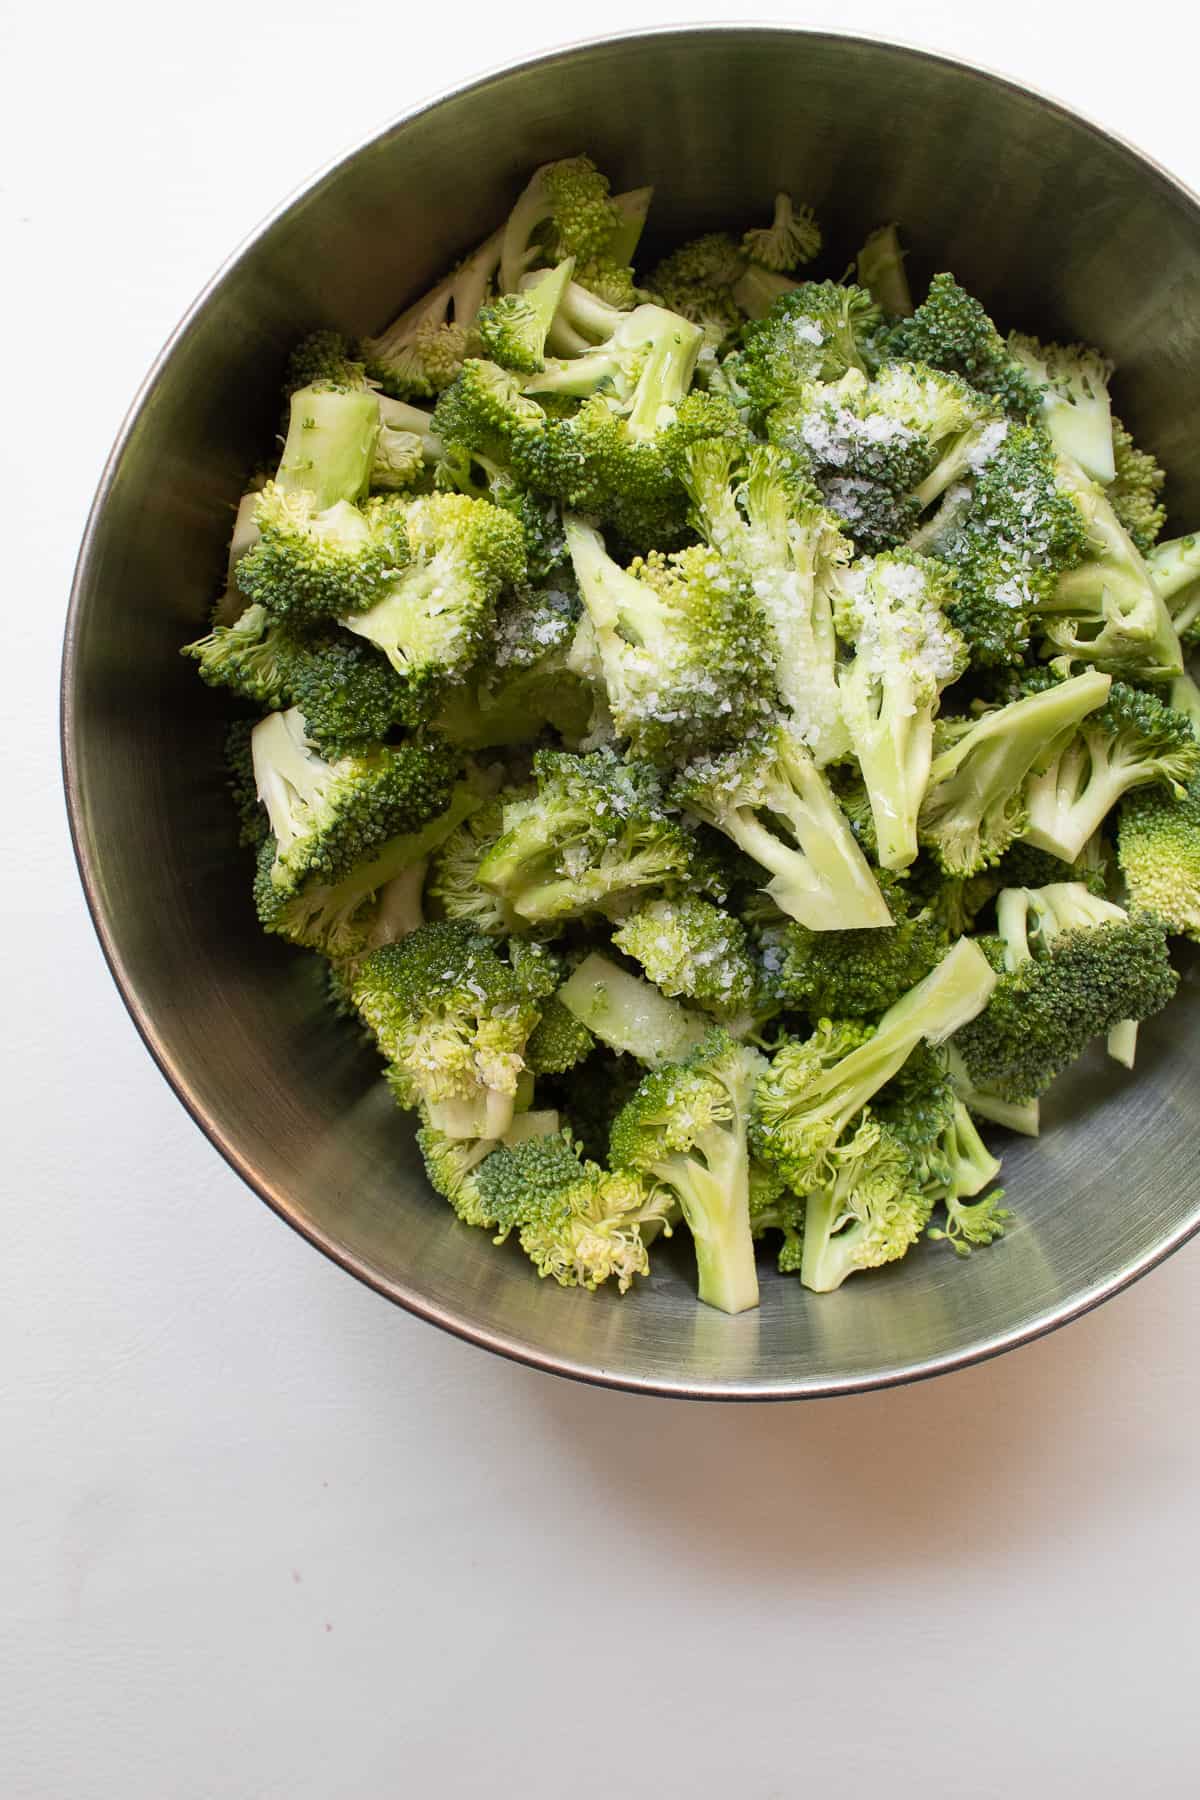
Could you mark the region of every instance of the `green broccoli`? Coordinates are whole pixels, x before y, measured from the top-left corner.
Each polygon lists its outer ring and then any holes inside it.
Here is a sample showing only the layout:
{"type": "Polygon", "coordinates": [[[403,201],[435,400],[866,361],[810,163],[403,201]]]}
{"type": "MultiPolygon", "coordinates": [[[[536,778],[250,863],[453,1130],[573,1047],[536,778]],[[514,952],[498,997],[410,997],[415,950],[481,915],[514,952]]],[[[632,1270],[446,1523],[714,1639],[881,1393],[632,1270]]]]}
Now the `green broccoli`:
{"type": "Polygon", "coordinates": [[[712,1021],[666,996],[656,987],[594,951],[578,964],[555,998],[604,1045],[652,1067],[684,1057],[703,1039],[712,1021]]]}
{"type": "Polygon", "coordinates": [[[497,231],[417,301],[400,313],[378,336],[365,339],[360,349],[368,376],[392,396],[430,396],[451,384],[468,352],[472,330],[490,291],[500,263],[502,234],[497,231]]]}
{"type": "Polygon", "coordinates": [[[541,1006],[540,1017],[527,1042],[525,1056],[527,1065],[535,1076],[563,1074],[573,1069],[589,1056],[596,1042],[589,1029],[552,994],[541,1006]]]}
{"type": "Polygon", "coordinates": [[[1200,642],[1200,535],[1190,534],[1155,545],[1147,554],[1146,566],[1157,594],[1166,605],[1181,642],[1190,648],[1200,642]]]}
{"type": "Polygon", "coordinates": [[[624,570],[609,556],[599,532],[572,514],[565,518],[567,541],[585,609],[590,620],[609,703],[618,733],[630,739],[635,754],[667,760],[737,737],[754,728],[769,710],[770,672],[765,631],[745,580],[712,551],[697,546],[666,559],[652,558],[624,570]]]}
{"type": "Polygon", "coordinates": [[[887,334],[886,349],[888,357],[919,362],[958,375],[1001,407],[1011,418],[1027,422],[1039,416],[1042,398],[1036,385],[1012,355],[981,303],[963,290],[948,272],[934,275],[926,299],[911,316],[898,321],[887,334]]]}
{"type": "Polygon", "coordinates": [[[1107,701],[1112,678],[1092,670],[977,716],[940,720],[935,732],[934,758],[918,822],[919,841],[929,848],[946,874],[965,878],[994,863],[1027,825],[1025,786],[1030,772],[1050,766],[1058,745],[1075,730],[1081,719],[1107,701]]]}
{"type": "Polygon", "coordinates": [[[995,1181],[1001,1166],[982,1140],[967,1107],[957,1095],[948,1067],[948,1049],[917,1051],[879,1097],[874,1115],[904,1144],[918,1188],[931,1206],[944,1208],[945,1223],[927,1229],[929,1239],[948,1242],[957,1255],[967,1256],[972,1248],[990,1244],[1003,1235],[1012,1216],[1003,1205],[1003,1190],[997,1190],[974,1205],[967,1205],[995,1181]]]}
{"type": "Polygon", "coordinates": [[[721,1016],[735,1015],[750,1006],[756,988],[756,970],[742,923],[721,908],[691,893],[675,898],[656,898],[637,905],[613,934],[613,944],[642,965],[650,979],[668,996],[688,999],[721,1016]]]}
{"type": "Polygon", "coordinates": [[[550,1110],[518,1114],[502,1140],[451,1137],[430,1126],[421,1126],[416,1135],[430,1184],[441,1197],[447,1200],[462,1223],[485,1230],[494,1230],[498,1220],[481,1192],[475,1175],[485,1160],[501,1146],[514,1149],[525,1143],[558,1136],[560,1129],[558,1113],[550,1110]]]}
{"type": "Polygon", "coordinates": [[[800,1277],[804,1286],[817,1293],[833,1292],[853,1273],[876,1268],[903,1257],[919,1238],[928,1221],[932,1205],[915,1180],[909,1156],[901,1140],[872,1117],[868,1108],[850,1137],[830,1150],[819,1180],[806,1192],[800,1277]]]}
{"type": "Polygon", "coordinates": [[[1005,889],[997,900],[997,920],[1005,971],[986,1010],[957,1033],[955,1042],[970,1079],[1017,1103],[1038,1097],[1058,1074],[1081,1055],[1089,1042],[1125,1020],[1143,1020],[1162,1008],[1174,994],[1178,979],[1169,962],[1163,925],[1148,913],[1131,917],[1124,909],[1089,893],[1081,883],[1061,883],[1038,889],[1005,889]]]}
{"type": "Polygon", "coordinates": [[[622,1294],[649,1268],[643,1229],[653,1224],[668,1229],[673,1196],[629,1170],[608,1171],[582,1159],[568,1131],[494,1151],[474,1174],[481,1206],[498,1228],[497,1243],[516,1230],[521,1247],[543,1277],[550,1276],[561,1285],[593,1289],[614,1277],[622,1294]]]}
{"type": "Polygon", "coordinates": [[[763,416],[782,406],[803,405],[806,393],[813,382],[835,382],[853,368],[869,374],[871,342],[882,317],[865,289],[828,282],[804,282],[776,302],[764,318],[745,327],[741,347],[731,359],[733,375],[754,411],[763,416]]]}
{"type": "Polygon", "coordinates": [[[567,258],[554,269],[541,272],[518,293],[507,293],[484,308],[476,321],[476,330],[486,354],[502,367],[527,375],[537,374],[545,368],[544,354],[548,335],[574,269],[574,258],[567,258]]]}
{"type": "Polygon", "coordinates": [[[618,208],[610,194],[609,183],[588,157],[582,155],[545,164],[536,170],[511,211],[503,229],[499,269],[499,288],[504,295],[518,292],[523,276],[531,270],[570,258],[582,264],[605,255],[630,218],[618,208]]]}
{"type": "Polygon", "coordinates": [[[1121,524],[1144,556],[1149,554],[1165,524],[1166,509],[1161,500],[1161,492],[1165,484],[1165,474],[1151,453],[1139,449],[1119,418],[1111,419],[1116,477],[1107,490],[1107,497],[1121,524]]]}
{"type": "Polygon", "coordinates": [[[870,234],[859,251],[855,263],[856,281],[867,290],[885,318],[899,319],[911,316],[914,309],[904,263],[905,253],[901,247],[896,224],[889,224],[878,228],[870,234]]]}
{"type": "Polygon", "coordinates": [[[440,693],[442,684],[465,673],[485,643],[502,587],[524,578],[524,538],[518,521],[506,510],[458,494],[441,493],[415,498],[404,507],[404,523],[411,559],[397,572],[367,610],[345,615],[339,623],[379,648],[408,685],[414,706],[419,707],[427,695],[440,693]]]}
{"type": "Polygon", "coordinates": [[[794,727],[819,766],[841,758],[849,747],[837,687],[837,641],[832,617],[837,575],[850,561],[852,548],[807,481],[803,466],[787,451],[758,445],[746,451],[735,439],[718,437],[695,442],[683,458],[682,475],[692,503],[694,525],[712,548],[743,574],[768,630],[775,689],[790,712],[794,727]]]}
{"type": "Polygon", "coordinates": [[[973,941],[963,938],[945,954],[935,968],[887,1010],[874,1029],[860,1022],[822,1020],[809,1040],[785,1040],[760,1079],[756,1091],[752,1140],[756,1155],[778,1171],[799,1193],[807,1192],[848,1123],[900,1069],[920,1042],[942,1043],[986,1006],[998,979],[986,957],[973,941]]]}
{"type": "Polygon", "coordinates": [[[492,797],[465,818],[432,854],[426,886],[427,899],[436,917],[467,922],[486,935],[504,938],[522,923],[497,893],[479,883],[479,865],[503,833],[504,805],[521,796],[512,791],[492,797]]]}
{"type": "Polygon", "coordinates": [[[1059,574],[1053,593],[1041,598],[1037,611],[1051,646],[1057,653],[1134,680],[1164,681],[1183,672],[1183,661],[1179,638],[1167,606],[1150,575],[1146,563],[1121,524],[1103,491],[1076,466],[1060,455],[1057,470],[1058,486],[1074,500],[1084,526],[1085,558],[1059,574]]]}
{"type": "Polygon", "coordinates": [[[291,623],[272,620],[264,605],[256,604],[246,607],[232,625],[216,623],[205,636],[185,646],[180,653],[195,659],[201,679],[211,686],[225,688],[252,702],[275,710],[291,704],[295,669],[304,656],[303,643],[291,623]]]}
{"type": "Polygon", "coordinates": [[[946,620],[945,609],[955,590],[944,565],[906,553],[864,559],[841,574],[835,620],[840,634],[853,648],[853,658],[838,671],[843,718],[870,798],[878,860],[883,868],[897,870],[910,867],[918,852],[918,815],[928,786],[933,757],[934,729],[941,691],[964,672],[968,658],[963,638],[946,620]]]}
{"type": "Polygon", "coordinates": [[[1153,783],[1163,785],[1179,800],[1200,768],[1200,746],[1189,721],[1149,692],[1115,681],[1104,704],[1086,715],[1045,767],[1031,775],[1024,790],[1028,819],[1022,835],[1032,845],[1073,864],[1112,809],[1128,791],[1153,783]]]}
{"type": "Polygon", "coordinates": [[[613,1124],[609,1150],[613,1165],[664,1185],[677,1197],[695,1244],[701,1300],[727,1313],[738,1313],[758,1305],[758,1286],[749,1211],[749,1159],[747,1132],[753,1084],[766,1061],[756,1052],[735,1044],[726,1032],[717,1027],[681,1062],[666,1065],[646,1075],[613,1124]]]}
{"type": "Polygon", "coordinates": [[[773,986],[785,1006],[805,1012],[812,1018],[872,1019],[878,1017],[935,967],[948,947],[947,927],[933,906],[920,909],[886,929],[815,931],[790,923],[782,935],[780,965],[773,975],[773,986]]]}
{"type": "Polygon", "coordinates": [[[794,730],[782,723],[763,732],[746,747],[717,758],[698,759],[682,772],[673,791],[676,803],[690,809],[726,835],[770,876],[765,890],[788,916],[816,930],[885,927],[891,923],[890,913],[872,873],[828,785],[794,730]]]}
{"type": "Polygon", "coordinates": [[[390,1066],[386,1074],[397,1100],[404,1107],[421,1107],[425,1122],[451,1138],[499,1138],[511,1126],[518,1080],[524,1069],[524,1048],[538,1016],[513,970],[501,960],[491,942],[461,921],[427,924],[399,941],[369,953],[356,967],[350,984],[353,1000],[390,1066]]]}
{"type": "Polygon", "coordinates": [[[542,924],[595,912],[648,888],[686,879],[691,849],[686,835],[663,809],[660,786],[652,769],[644,763],[622,761],[607,749],[584,755],[539,750],[533,760],[536,793],[505,806],[503,833],[478,864],[478,881],[501,897],[519,918],[529,924],[542,924]]]}
{"type": "Polygon", "coordinates": [[[1030,336],[1012,332],[1008,339],[1009,352],[1025,371],[1039,394],[1041,421],[1059,452],[1080,466],[1089,478],[1105,486],[1116,479],[1111,408],[1108,386],[1114,369],[1112,363],[1089,345],[1044,344],[1030,336]]]}
{"type": "Polygon", "coordinates": [[[1117,830],[1117,857],[1132,906],[1160,918],[1169,932],[1182,934],[1200,943],[1200,782],[1193,781],[1181,798],[1174,798],[1157,785],[1130,795],[1121,806],[1117,830]]]}

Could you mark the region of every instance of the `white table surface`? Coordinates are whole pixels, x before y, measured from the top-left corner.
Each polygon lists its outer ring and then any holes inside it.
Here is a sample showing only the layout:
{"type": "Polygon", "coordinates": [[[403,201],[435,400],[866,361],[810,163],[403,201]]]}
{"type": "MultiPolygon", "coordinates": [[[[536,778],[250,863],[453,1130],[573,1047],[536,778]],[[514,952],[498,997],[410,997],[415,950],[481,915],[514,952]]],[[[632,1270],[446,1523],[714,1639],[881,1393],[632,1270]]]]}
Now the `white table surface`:
{"type": "MultiPolygon", "coordinates": [[[[194,1128],[142,1050],[100,961],[67,849],[55,743],[57,653],[70,570],[88,499],[126,402],[171,325],[224,254],[306,173],[415,98],[562,37],[563,10],[532,0],[477,23],[472,9],[209,3],[190,10],[119,0],[108,6],[0,8],[0,313],[4,342],[4,806],[4,1164],[0,1250],[0,1800],[374,1800],[394,1796],[789,1796],[1182,1796],[1196,1793],[1199,1247],[1068,1331],[975,1371],[904,1391],[801,1407],[700,1408],[588,1390],[496,1361],[394,1310],[317,1256],[252,1197],[194,1128]]],[[[1122,10],[1008,0],[1004,8],[853,0],[808,7],[809,22],[888,30],[1036,82],[1121,131],[1200,187],[1194,93],[1198,29],[1161,0],[1122,10]]],[[[633,0],[613,0],[612,28],[646,21],[633,0]]],[[[657,18],[722,17],[701,0],[657,18]]]]}

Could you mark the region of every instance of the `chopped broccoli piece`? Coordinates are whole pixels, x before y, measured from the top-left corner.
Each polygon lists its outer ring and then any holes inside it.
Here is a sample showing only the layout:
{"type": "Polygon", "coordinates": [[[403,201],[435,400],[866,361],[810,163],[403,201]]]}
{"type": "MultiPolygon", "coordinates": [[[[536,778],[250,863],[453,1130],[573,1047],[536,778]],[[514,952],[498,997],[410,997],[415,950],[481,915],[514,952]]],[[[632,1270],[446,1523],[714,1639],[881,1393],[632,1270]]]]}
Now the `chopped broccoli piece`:
{"type": "Polygon", "coordinates": [[[712,1022],[664,995],[659,989],[594,951],[582,960],[556,995],[563,1006],[602,1043],[651,1066],[682,1059],[704,1037],[712,1022]]]}
{"type": "Polygon", "coordinates": [[[956,1034],[956,1044],[971,1079],[1016,1102],[1037,1098],[1062,1070],[1077,1059],[1090,1041],[1126,1019],[1141,1020],[1160,1010],[1174,994],[1178,979],[1169,962],[1163,925],[1148,913],[1132,917],[1122,908],[1091,894],[1081,883],[1061,883],[1038,889],[1004,889],[996,904],[1005,971],[985,1011],[956,1034]]]}
{"type": "Polygon", "coordinates": [[[1193,781],[1181,799],[1173,797],[1157,785],[1130,795],[1121,806],[1117,831],[1117,859],[1133,906],[1159,918],[1169,932],[1182,934],[1200,943],[1200,782],[1193,781]]]}
{"type": "Polygon", "coordinates": [[[841,574],[835,619],[841,636],[854,647],[853,658],[838,672],[843,716],[870,797],[878,859],[883,869],[907,869],[918,852],[917,823],[932,767],[935,719],[942,689],[963,674],[969,657],[962,637],[946,619],[944,610],[953,595],[953,581],[943,565],[908,554],[890,554],[860,562],[841,574]]]}
{"type": "Polygon", "coordinates": [[[743,574],[767,628],[776,690],[790,711],[795,729],[820,766],[843,756],[849,747],[837,687],[833,599],[837,574],[849,562],[853,546],[841,536],[836,520],[818,501],[800,464],[786,450],[756,445],[747,452],[731,438],[713,438],[694,443],[683,458],[683,477],[692,502],[694,525],[711,547],[743,574]]]}
{"type": "Polygon", "coordinates": [[[721,757],[698,760],[683,771],[674,788],[676,801],[719,829],[771,876],[765,890],[790,917],[816,930],[884,927],[892,923],[888,907],[834,795],[794,730],[782,724],[766,731],[747,747],[721,757]]]}
{"type": "Polygon", "coordinates": [[[930,1216],[930,1203],[915,1180],[909,1155],[900,1139],[873,1118],[867,1110],[849,1139],[831,1149],[820,1179],[806,1194],[800,1279],[814,1293],[835,1291],[849,1275],[901,1259],[919,1238],[930,1216]]]}
{"type": "Polygon", "coordinates": [[[431,395],[447,387],[455,377],[468,351],[472,329],[488,296],[501,259],[501,233],[496,232],[418,300],[401,312],[382,333],[364,341],[361,351],[368,376],[389,394],[400,397],[431,395]]]}
{"type": "Polygon", "coordinates": [[[695,1244],[701,1300],[726,1313],[738,1313],[758,1305],[758,1286],[749,1211],[749,1157],[747,1133],[753,1083],[765,1060],[756,1052],[735,1044],[727,1033],[717,1027],[683,1060],[648,1073],[613,1124],[610,1147],[613,1166],[659,1182],[677,1197],[695,1244]]]}
{"type": "Polygon", "coordinates": [[[836,381],[851,369],[869,373],[869,344],[880,323],[880,313],[865,289],[828,282],[804,282],[776,302],[766,317],[745,327],[741,349],[732,357],[734,375],[755,411],[766,415],[781,406],[802,405],[810,383],[836,381]]]}
{"type": "Polygon", "coordinates": [[[535,794],[505,806],[503,833],[479,863],[478,877],[482,885],[500,895],[523,921],[535,924],[576,917],[603,909],[646,888],[686,879],[691,849],[685,833],[663,810],[659,782],[647,763],[623,762],[610,751],[600,750],[584,756],[541,750],[534,757],[535,794]]]}
{"type": "Polygon", "coordinates": [[[292,683],[298,658],[296,633],[286,623],[273,621],[264,606],[257,603],[246,608],[232,625],[215,624],[207,635],[185,646],[180,653],[195,659],[201,679],[211,686],[224,687],[250,701],[275,710],[289,705],[292,695],[292,683]]]}
{"type": "Polygon", "coordinates": [[[421,1106],[425,1123],[453,1138],[499,1138],[512,1123],[518,1079],[524,1070],[524,1048],[538,1016],[516,976],[487,939],[463,922],[426,924],[400,941],[372,952],[359,963],[350,982],[354,1002],[389,1064],[388,1080],[401,1106],[421,1106]]]}
{"type": "Polygon", "coordinates": [[[861,1023],[821,1021],[809,1040],[785,1040],[757,1085],[752,1136],[755,1153],[803,1194],[826,1167],[829,1154],[851,1120],[899,1070],[922,1040],[936,1045],[955,1033],[986,1006],[998,979],[985,955],[973,941],[962,938],[945,954],[936,967],[884,1013],[874,1030],[861,1023]]]}
{"type": "Polygon", "coordinates": [[[1037,1137],[1040,1133],[1040,1104],[1037,1099],[1015,1102],[1005,1100],[991,1088],[973,1083],[960,1054],[952,1041],[947,1047],[949,1077],[955,1093],[971,1114],[1026,1136],[1037,1137]]]}
{"type": "Polygon", "coordinates": [[[693,1000],[706,1009],[722,1015],[736,1014],[750,1005],[756,987],[756,972],[743,925],[723,909],[689,893],[676,899],[658,898],[640,904],[613,933],[613,944],[642,965],[650,979],[668,996],[693,1000]]]}
{"type": "Polygon", "coordinates": [[[1158,596],[1167,606],[1173,624],[1182,643],[1190,648],[1200,641],[1200,535],[1189,535],[1154,545],[1147,555],[1146,566],[1158,596]]]}
{"type": "Polygon", "coordinates": [[[948,947],[948,935],[944,922],[931,906],[885,929],[814,932],[795,924],[788,924],[782,939],[783,963],[774,976],[776,990],[785,1005],[805,1012],[812,1018],[875,1019],[934,968],[948,947]]]}
{"type": "Polygon", "coordinates": [[[1027,826],[1025,784],[1030,772],[1049,766],[1059,743],[1076,728],[1082,718],[1106,702],[1111,686],[1110,678],[1093,670],[971,718],[943,719],[936,728],[934,758],[918,824],[919,836],[948,876],[968,877],[996,861],[1027,826]]]}
{"type": "Polygon", "coordinates": [[[760,722],[769,707],[770,673],[765,632],[745,581],[714,552],[698,546],[666,558],[652,558],[624,570],[609,556],[599,532],[570,514],[565,521],[568,544],[585,609],[591,622],[609,704],[618,732],[631,740],[635,753],[657,759],[676,757],[741,735],[760,722]]]}
{"type": "Polygon", "coordinates": [[[1132,790],[1152,783],[1164,785],[1179,800],[1200,768],[1200,748],[1190,722],[1149,692],[1115,681],[1104,704],[1087,714],[1042,770],[1031,775],[1025,790],[1028,821],[1022,835],[1032,845],[1073,864],[1120,798],[1132,790]]]}
{"type": "Polygon", "coordinates": [[[1044,344],[1030,336],[1012,332],[1008,340],[1009,351],[1029,377],[1040,396],[1041,420],[1059,452],[1080,466],[1089,478],[1106,486],[1116,479],[1109,384],[1114,365],[1096,350],[1086,345],[1044,344]]]}
{"type": "Polygon", "coordinates": [[[551,1276],[562,1286],[579,1286],[591,1290],[613,1277],[624,1294],[638,1275],[646,1275],[649,1267],[643,1228],[654,1224],[668,1228],[672,1197],[629,1170],[611,1172],[581,1158],[567,1131],[494,1151],[479,1168],[475,1180],[482,1206],[499,1229],[498,1243],[515,1229],[521,1247],[543,1277],[551,1276]]]}
{"type": "Polygon", "coordinates": [[[888,224],[878,228],[868,236],[856,258],[856,279],[861,286],[866,288],[883,315],[889,318],[898,319],[910,316],[914,310],[904,262],[905,253],[901,247],[896,224],[888,224]]]}
{"type": "Polygon", "coordinates": [[[629,220],[610,197],[609,183],[589,158],[582,155],[545,164],[537,169],[514,206],[503,229],[499,274],[501,293],[517,293],[523,277],[530,269],[570,258],[582,263],[603,256],[629,220]]]}
{"type": "Polygon", "coordinates": [[[588,1057],[596,1043],[593,1035],[582,1022],[553,995],[542,1004],[540,1017],[527,1042],[525,1055],[526,1063],[535,1076],[563,1074],[574,1068],[588,1057]]]}
{"type": "Polygon", "coordinates": [[[1161,491],[1165,483],[1165,474],[1151,453],[1139,449],[1119,418],[1111,419],[1116,477],[1107,490],[1107,497],[1119,521],[1143,555],[1148,555],[1166,522],[1166,509],[1161,500],[1161,491]]]}
{"type": "Polygon", "coordinates": [[[574,271],[574,258],[567,258],[554,269],[541,272],[518,293],[507,293],[483,309],[476,322],[476,329],[485,353],[501,366],[529,376],[545,369],[544,354],[548,335],[565,289],[574,271]]]}
{"type": "Polygon", "coordinates": [[[479,865],[502,834],[505,796],[496,796],[466,817],[432,854],[426,889],[428,900],[436,916],[467,922],[487,936],[505,937],[521,923],[497,893],[479,883],[479,865]]]}
{"type": "Polygon", "coordinates": [[[1042,398],[1037,387],[1010,352],[981,303],[965,292],[948,272],[934,275],[926,299],[909,318],[901,319],[888,333],[886,347],[890,357],[926,363],[959,376],[997,403],[1013,420],[1028,421],[1039,416],[1042,398]]]}

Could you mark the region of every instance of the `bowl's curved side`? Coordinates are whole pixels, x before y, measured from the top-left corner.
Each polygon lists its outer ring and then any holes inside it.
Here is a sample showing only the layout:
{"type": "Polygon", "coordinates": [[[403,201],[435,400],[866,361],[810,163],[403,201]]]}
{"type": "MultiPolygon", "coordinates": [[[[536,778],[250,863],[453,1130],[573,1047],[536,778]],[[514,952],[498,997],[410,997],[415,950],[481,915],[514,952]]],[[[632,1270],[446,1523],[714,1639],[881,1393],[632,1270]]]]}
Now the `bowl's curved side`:
{"type": "Polygon", "coordinates": [[[537,1283],[517,1256],[460,1227],[425,1189],[408,1124],[392,1107],[371,1054],[319,1005],[318,967],[257,933],[232,837],[221,766],[221,711],[176,653],[199,630],[219,581],[232,499],[275,423],[281,362],[295,336],[321,323],[368,331],[493,225],[532,163],[587,146],[622,185],[657,182],[656,230],[671,237],[756,215],[777,187],[791,187],[834,224],[828,267],[842,268],[868,228],[888,217],[904,221],[917,278],[947,264],[1007,318],[1102,343],[1121,363],[1117,404],[1175,474],[1171,499],[1179,519],[1200,514],[1200,459],[1188,460],[1185,434],[1199,398],[1200,213],[1190,195],[1134,152],[1054,104],[979,72],[922,53],[838,36],[740,28],[646,34],[579,47],[488,78],[397,123],[317,179],[234,256],[175,334],[137,400],[110,460],[83,541],[69,615],[63,669],[63,764],[77,859],[101,943],[139,1032],[189,1111],[242,1177],[316,1246],[398,1303],[477,1343],[555,1372],[646,1391],[700,1397],[776,1398],[853,1391],[953,1369],[1066,1322],[1143,1273],[1200,1227],[1200,1186],[1191,1170],[1191,1098],[1200,1062],[1200,1017],[1184,1002],[1143,1032],[1136,1081],[1098,1063],[1061,1085],[1039,1144],[1013,1144],[1005,1173],[1022,1221],[1004,1245],[963,1265],[928,1246],[897,1268],[814,1305],[793,1283],[767,1279],[761,1311],[731,1321],[696,1305],[682,1245],[660,1261],[640,1301],[585,1295],[537,1283]],[[486,172],[462,192],[461,169],[486,172]]]}

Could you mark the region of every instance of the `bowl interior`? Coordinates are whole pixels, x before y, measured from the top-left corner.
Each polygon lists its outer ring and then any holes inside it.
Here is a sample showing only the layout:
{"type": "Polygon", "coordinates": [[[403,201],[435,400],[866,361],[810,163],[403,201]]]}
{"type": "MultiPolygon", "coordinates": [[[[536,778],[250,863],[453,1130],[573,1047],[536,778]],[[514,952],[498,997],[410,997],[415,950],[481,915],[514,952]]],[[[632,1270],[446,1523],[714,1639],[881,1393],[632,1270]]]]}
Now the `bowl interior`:
{"type": "Polygon", "coordinates": [[[224,711],[177,652],[200,628],[220,581],[233,501],[276,426],[280,372],[292,341],[321,324],[371,331],[495,225],[536,162],[587,148],[621,187],[655,182],[654,231],[664,240],[757,218],[781,186],[813,203],[827,230],[826,271],[838,275],[871,226],[902,221],[915,281],[948,266],[1008,324],[1096,342],[1117,360],[1116,409],[1169,468],[1176,530],[1200,517],[1200,462],[1186,442],[1200,403],[1200,214],[1189,196],[1135,153],[1054,106],[986,75],[910,51],[847,38],[744,28],[656,34],[575,49],[489,79],[393,127],[327,174],[264,228],[212,285],[166,351],[117,447],[84,543],[63,665],[67,783],[82,871],[104,947],[145,1040],[199,1123],[268,1202],[323,1250],[400,1302],[487,1345],[561,1371],[644,1389],[712,1396],[786,1396],[859,1388],[956,1365],[1047,1328],[1107,1295],[1188,1236],[1199,1220],[1190,1104],[1200,1069],[1200,1022],[1188,996],[1143,1031],[1135,1079],[1096,1058],[1059,1085],[1039,1143],[1005,1142],[1005,1183],[1019,1222],[1003,1245],[963,1263],[934,1245],[822,1302],[764,1268],[762,1309],[730,1320],[696,1304],[687,1247],[677,1238],[639,1294],[623,1300],[540,1284],[517,1252],[458,1225],[425,1185],[408,1120],[392,1106],[371,1051],[322,1007],[318,963],[260,935],[253,917],[245,855],[235,849],[221,764],[224,711]]]}

